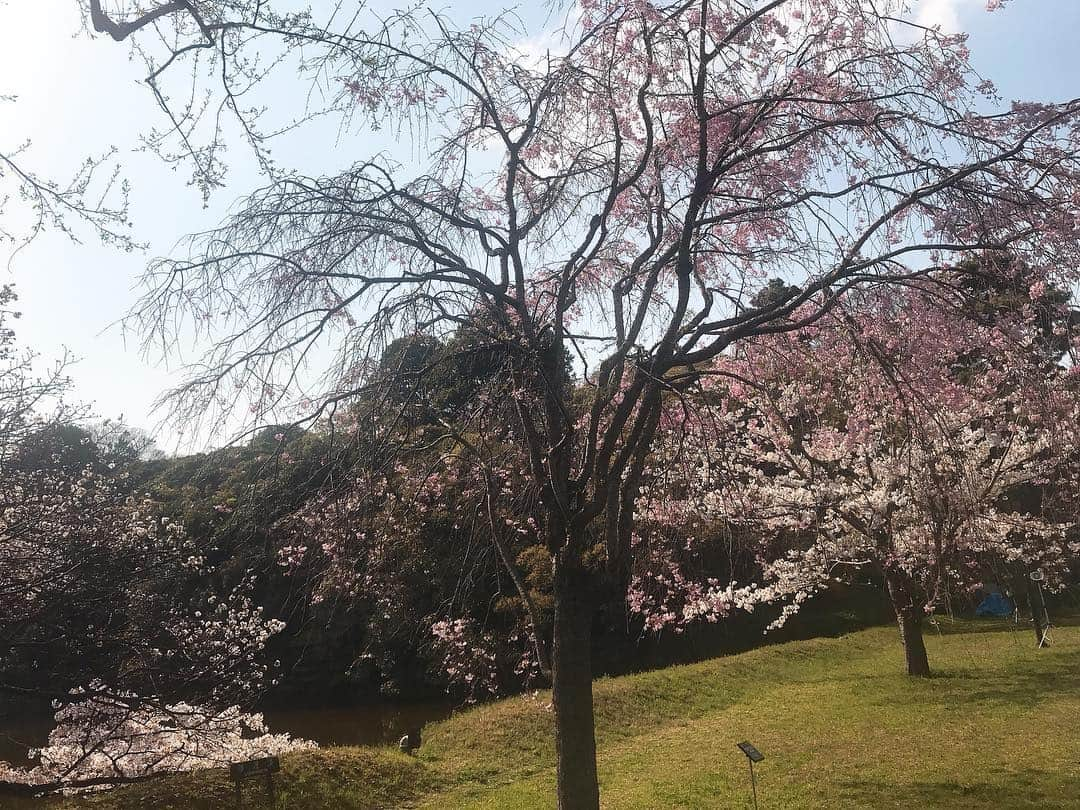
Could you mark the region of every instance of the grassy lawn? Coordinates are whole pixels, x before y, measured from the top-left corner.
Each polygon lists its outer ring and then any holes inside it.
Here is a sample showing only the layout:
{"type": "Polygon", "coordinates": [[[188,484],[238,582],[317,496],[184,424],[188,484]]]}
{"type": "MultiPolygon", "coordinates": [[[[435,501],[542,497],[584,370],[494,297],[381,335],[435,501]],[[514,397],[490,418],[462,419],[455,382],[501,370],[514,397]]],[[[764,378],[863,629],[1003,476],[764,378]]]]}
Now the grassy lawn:
{"type": "MultiPolygon", "coordinates": [[[[935,678],[919,682],[901,674],[902,654],[894,627],[877,628],[838,638],[794,642],[686,666],[596,682],[601,790],[605,808],[741,808],[750,806],[747,762],[734,743],[748,738],[767,756],[757,769],[760,806],[770,808],[1076,808],[1080,800],[1080,627],[1057,627],[1054,648],[1036,651],[1028,628],[968,623],[929,632],[927,643],[935,678]]],[[[553,806],[553,753],[548,695],[513,698],[465,712],[426,730],[422,755],[413,759],[385,749],[339,748],[285,757],[274,808],[329,810],[402,807],[443,808],[540,808],[553,806]]],[[[58,799],[26,805],[54,810],[204,809],[234,807],[232,788],[221,771],[172,777],[83,799],[58,799]]],[[[253,786],[243,806],[263,807],[253,786]]]]}

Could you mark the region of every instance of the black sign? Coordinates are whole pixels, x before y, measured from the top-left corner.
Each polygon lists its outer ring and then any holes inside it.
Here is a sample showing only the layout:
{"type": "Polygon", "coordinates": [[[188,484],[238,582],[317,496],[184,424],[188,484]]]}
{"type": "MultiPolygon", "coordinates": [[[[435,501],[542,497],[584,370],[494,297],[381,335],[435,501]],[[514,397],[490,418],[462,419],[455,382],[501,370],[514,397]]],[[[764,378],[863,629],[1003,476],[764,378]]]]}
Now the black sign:
{"type": "Polygon", "coordinates": [[[749,758],[751,762],[759,762],[763,761],[764,757],[750,742],[745,741],[737,743],[737,747],[749,758]]]}
{"type": "Polygon", "coordinates": [[[262,775],[268,775],[280,771],[280,763],[278,757],[272,756],[248,761],[230,764],[230,778],[235,781],[262,775]]]}

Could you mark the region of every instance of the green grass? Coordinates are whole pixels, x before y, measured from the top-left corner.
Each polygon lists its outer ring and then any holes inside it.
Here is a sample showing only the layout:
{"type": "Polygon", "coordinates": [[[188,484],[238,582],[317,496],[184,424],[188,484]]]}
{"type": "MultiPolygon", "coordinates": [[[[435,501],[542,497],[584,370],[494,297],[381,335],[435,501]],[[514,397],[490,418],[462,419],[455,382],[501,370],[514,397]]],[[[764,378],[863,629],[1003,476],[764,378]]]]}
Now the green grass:
{"type": "MultiPolygon", "coordinates": [[[[691,665],[596,682],[600,787],[604,808],[749,808],[747,761],[733,744],[749,738],[767,757],[757,768],[759,797],[767,808],[1075,808],[1080,802],[1080,627],[1057,627],[1054,648],[1035,651],[1031,632],[1010,630],[1003,625],[965,623],[940,634],[930,630],[927,641],[934,678],[913,680],[900,673],[902,656],[895,628],[881,627],[838,638],[794,642],[691,665]]],[[[281,810],[384,808],[540,808],[554,806],[552,722],[547,695],[513,698],[467,711],[426,730],[422,755],[413,759],[385,749],[341,748],[284,757],[275,806],[281,810]]],[[[131,810],[138,808],[205,810],[235,806],[225,774],[204,772],[159,780],[88,798],[49,801],[49,810],[131,810]]],[[[244,807],[261,806],[252,787],[244,807]]]]}

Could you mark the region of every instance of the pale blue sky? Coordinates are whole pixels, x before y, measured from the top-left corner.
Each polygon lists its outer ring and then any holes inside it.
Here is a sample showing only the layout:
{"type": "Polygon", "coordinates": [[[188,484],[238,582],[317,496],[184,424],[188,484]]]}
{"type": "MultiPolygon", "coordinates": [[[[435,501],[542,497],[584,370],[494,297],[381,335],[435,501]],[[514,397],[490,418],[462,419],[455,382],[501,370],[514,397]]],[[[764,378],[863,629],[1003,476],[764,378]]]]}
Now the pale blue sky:
{"type": "MultiPolygon", "coordinates": [[[[77,398],[91,402],[100,416],[124,416],[130,424],[150,429],[159,421],[151,412],[152,401],[176,379],[169,369],[142,361],[135,345],[126,345],[118,329],[106,328],[126,311],[134,299],[133,286],[148,258],[166,253],[186,233],[211,226],[220,220],[237,195],[252,188],[258,179],[237,147],[230,189],[217,193],[205,211],[199,193],[150,155],[132,152],[148,123],[163,124],[149,94],[140,85],[140,64],[129,61],[127,49],[104,39],[75,38],[79,23],[75,0],[0,0],[0,95],[19,94],[16,105],[0,105],[0,148],[9,149],[29,136],[35,143],[23,160],[39,171],[63,178],[86,156],[114,145],[121,150],[133,188],[134,235],[151,246],[146,253],[125,254],[88,240],[76,246],[58,234],[46,234],[18,255],[12,269],[24,314],[18,329],[22,342],[53,358],[66,346],[81,358],[74,371],[77,398]]],[[[1080,0],[1014,0],[1003,10],[987,15],[984,0],[924,0],[914,6],[923,21],[969,32],[974,65],[985,76],[994,80],[1005,99],[1060,100],[1080,95],[1080,0]]],[[[283,163],[308,172],[331,170],[387,147],[386,140],[358,134],[336,143],[331,128],[282,144],[278,153],[283,163]]],[[[492,13],[498,3],[455,4],[458,15],[492,13]]],[[[175,449],[175,432],[166,428],[161,434],[165,450],[175,449]]]]}

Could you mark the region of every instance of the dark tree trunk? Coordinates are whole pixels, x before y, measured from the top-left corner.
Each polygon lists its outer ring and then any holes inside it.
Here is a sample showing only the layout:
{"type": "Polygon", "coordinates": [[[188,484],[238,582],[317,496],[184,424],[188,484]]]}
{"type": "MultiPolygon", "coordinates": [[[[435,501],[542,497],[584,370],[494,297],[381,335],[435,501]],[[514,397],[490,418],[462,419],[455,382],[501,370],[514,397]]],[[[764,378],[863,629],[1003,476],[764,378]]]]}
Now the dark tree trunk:
{"type": "Polygon", "coordinates": [[[898,622],[904,646],[907,671],[908,675],[920,677],[930,677],[930,670],[923,635],[923,619],[921,610],[910,607],[898,612],[898,622]]]}
{"type": "Polygon", "coordinates": [[[555,605],[553,659],[553,703],[556,729],[558,810],[598,810],[599,805],[593,708],[591,655],[592,593],[595,583],[583,568],[574,551],[564,547],[556,558],[554,569],[554,595],[555,605]]]}
{"type": "Polygon", "coordinates": [[[1048,626],[1046,607],[1040,581],[1034,581],[1028,577],[1027,586],[1028,598],[1037,645],[1040,649],[1046,645],[1047,639],[1046,635],[1048,626]]]}
{"type": "Polygon", "coordinates": [[[902,572],[893,570],[886,573],[886,581],[890,598],[894,609],[904,648],[908,676],[930,677],[930,670],[923,635],[923,621],[924,611],[920,605],[916,605],[913,596],[914,589],[908,576],[902,572]]]}

